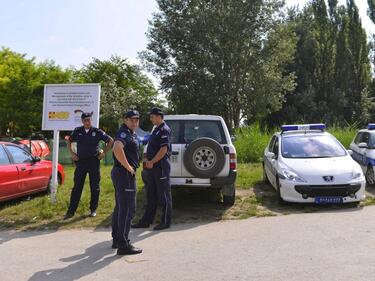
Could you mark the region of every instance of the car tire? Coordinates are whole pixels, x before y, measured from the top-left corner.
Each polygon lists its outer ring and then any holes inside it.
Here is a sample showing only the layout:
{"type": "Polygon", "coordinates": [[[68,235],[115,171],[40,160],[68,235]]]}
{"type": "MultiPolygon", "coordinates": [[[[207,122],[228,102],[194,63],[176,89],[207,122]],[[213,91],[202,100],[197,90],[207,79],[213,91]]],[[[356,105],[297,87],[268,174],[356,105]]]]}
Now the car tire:
{"type": "Polygon", "coordinates": [[[223,168],[225,164],[225,156],[224,151],[220,144],[216,140],[209,138],[199,138],[190,143],[186,150],[184,154],[183,162],[186,169],[190,173],[194,176],[200,178],[212,178],[216,176],[223,168]]]}
{"type": "Polygon", "coordinates": [[[265,168],[263,163],[263,183],[267,184],[271,183],[270,182],[266,173],[265,168]]]}
{"type": "Polygon", "coordinates": [[[368,166],[365,177],[366,179],[366,183],[370,186],[374,186],[375,184],[375,178],[373,166],[368,166]]]}
{"type": "Polygon", "coordinates": [[[279,179],[277,178],[276,178],[277,194],[278,199],[278,203],[281,205],[285,205],[286,203],[286,201],[282,198],[281,194],[280,187],[279,179]]]}
{"type": "MultiPolygon", "coordinates": [[[[224,205],[229,206],[233,206],[235,202],[235,193],[236,195],[235,189],[235,185],[233,184],[230,189],[231,191],[231,192],[229,195],[226,191],[226,194],[223,194],[223,201],[224,205]]],[[[229,188],[225,189],[228,190],[228,189],[229,188]]]]}

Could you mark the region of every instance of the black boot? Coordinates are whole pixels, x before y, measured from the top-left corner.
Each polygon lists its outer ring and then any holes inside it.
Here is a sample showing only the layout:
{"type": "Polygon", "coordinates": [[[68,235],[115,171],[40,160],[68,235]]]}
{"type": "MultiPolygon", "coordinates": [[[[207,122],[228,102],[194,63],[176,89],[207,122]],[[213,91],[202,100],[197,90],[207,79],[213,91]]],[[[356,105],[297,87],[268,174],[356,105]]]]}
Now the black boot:
{"type": "Polygon", "coordinates": [[[128,246],[123,248],[118,248],[117,253],[117,255],[134,255],[142,253],[142,249],[132,246],[134,245],[128,244],[128,246]]]}
{"type": "Polygon", "coordinates": [[[161,223],[157,225],[154,227],[154,229],[155,231],[162,230],[170,228],[170,224],[167,224],[161,223]]]}
{"type": "Polygon", "coordinates": [[[67,220],[73,217],[74,215],[74,214],[67,212],[64,217],[63,220],[67,220]]]}
{"type": "Polygon", "coordinates": [[[116,240],[114,238],[112,244],[112,249],[117,249],[118,248],[118,244],[116,240]]]}
{"type": "Polygon", "coordinates": [[[141,221],[137,223],[131,225],[131,228],[149,228],[150,224],[145,223],[141,221]]]}

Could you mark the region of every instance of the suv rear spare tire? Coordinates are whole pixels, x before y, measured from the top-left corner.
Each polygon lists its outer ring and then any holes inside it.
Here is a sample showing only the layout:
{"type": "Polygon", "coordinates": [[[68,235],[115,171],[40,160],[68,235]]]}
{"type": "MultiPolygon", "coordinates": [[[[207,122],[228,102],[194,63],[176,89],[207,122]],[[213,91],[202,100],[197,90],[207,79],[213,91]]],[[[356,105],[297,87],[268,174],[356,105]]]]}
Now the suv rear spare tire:
{"type": "Polygon", "coordinates": [[[216,176],[223,168],[225,164],[225,157],[224,150],[218,142],[213,139],[209,138],[200,138],[193,141],[187,148],[184,154],[184,164],[188,172],[194,176],[200,178],[212,178],[216,176]]]}

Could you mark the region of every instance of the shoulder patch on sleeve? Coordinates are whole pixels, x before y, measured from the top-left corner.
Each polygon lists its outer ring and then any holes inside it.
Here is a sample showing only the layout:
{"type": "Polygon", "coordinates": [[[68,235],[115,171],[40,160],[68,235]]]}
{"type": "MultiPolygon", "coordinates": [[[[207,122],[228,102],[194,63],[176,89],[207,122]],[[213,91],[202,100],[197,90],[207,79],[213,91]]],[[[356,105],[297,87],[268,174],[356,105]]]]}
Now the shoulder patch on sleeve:
{"type": "Polygon", "coordinates": [[[121,138],[126,138],[126,133],[125,132],[121,132],[120,135],[121,138]]]}

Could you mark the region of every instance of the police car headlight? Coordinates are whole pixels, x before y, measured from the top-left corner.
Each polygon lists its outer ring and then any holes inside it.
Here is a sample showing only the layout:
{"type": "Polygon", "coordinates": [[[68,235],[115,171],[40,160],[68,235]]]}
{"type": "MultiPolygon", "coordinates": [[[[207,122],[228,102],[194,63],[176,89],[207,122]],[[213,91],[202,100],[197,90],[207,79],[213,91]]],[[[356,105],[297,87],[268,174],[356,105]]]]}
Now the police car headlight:
{"type": "Polygon", "coordinates": [[[297,182],[306,182],[306,180],[305,180],[296,173],[292,171],[287,169],[283,169],[282,172],[283,179],[286,179],[290,181],[297,182]]]}
{"type": "Polygon", "coordinates": [[[353,171],[351,177],[351,179],[355,180],[356,179],[362,179],[364,176],[362,172],[363,171],[353,171]]]}

